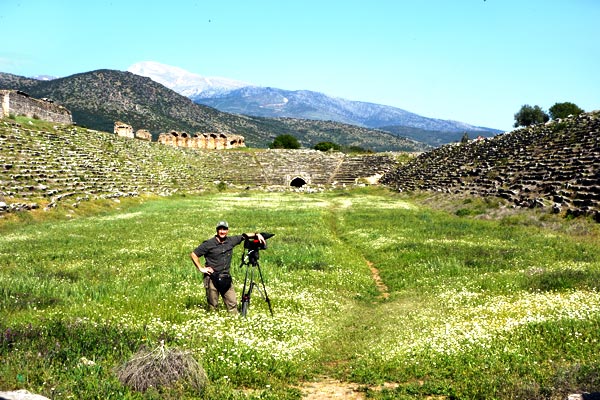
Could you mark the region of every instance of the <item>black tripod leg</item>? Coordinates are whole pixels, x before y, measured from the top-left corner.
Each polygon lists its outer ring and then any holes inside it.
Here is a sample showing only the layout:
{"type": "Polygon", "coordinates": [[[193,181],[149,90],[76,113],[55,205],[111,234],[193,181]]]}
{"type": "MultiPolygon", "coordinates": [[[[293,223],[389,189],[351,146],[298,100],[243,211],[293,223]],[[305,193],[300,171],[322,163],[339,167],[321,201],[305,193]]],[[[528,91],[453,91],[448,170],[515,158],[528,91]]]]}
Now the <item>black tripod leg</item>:
{"type": "Polygon", "coordinates": [[[250,273],[250,282],[248,285],[248,292],[243,294],[242,305],[242,316],[246,317],[250,304],[251,297],[253,290],[253,289],[256,284],[254,281],[254,270],[253,267],[250,273]]]}
{"type": "Polygon", "coordinates": [[[248,310],[249,306],[249,296],[248,298],[244,298],[242,301],[241,308],[241,315],[244,317],[248,316],[247,315],[248,310]]]}
{"type": "MultiPolygon", "coordinates": [[[[245,317],[247,313],[249,307],[250,297],[252,289],[252,276],[250,281],[250,285],[248,285],[248,280],[249,268],[247,264],[246,265],[246,269],[244,283],[242,292],[241,305],[241,314],[245,317]],[[248,292],[245,291],[248,286],[248,292]]],[[[241,264],[244,265],[244,263],[241,264]]]]}
{"type": "Polygon", "coordinates": [[[260,270],[260,266],[258,263],[256,264],[258,269],[260,279],[262,286],[263,291],[265,300],[267,302],[271,316],[273,316],[273,312],[270,300],[267,293],[263,278],[261,268],[260,270]]]}

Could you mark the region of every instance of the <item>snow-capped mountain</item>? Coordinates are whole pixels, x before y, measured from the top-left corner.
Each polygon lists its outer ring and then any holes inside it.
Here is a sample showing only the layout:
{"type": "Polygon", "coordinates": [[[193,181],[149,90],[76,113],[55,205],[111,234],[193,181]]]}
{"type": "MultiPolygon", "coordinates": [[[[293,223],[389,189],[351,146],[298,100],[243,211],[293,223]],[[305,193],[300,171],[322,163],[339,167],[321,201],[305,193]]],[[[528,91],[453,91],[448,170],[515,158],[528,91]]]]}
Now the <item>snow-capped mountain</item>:
{"type": "Polygon", "coordinates": [[[478,132],[495,131],[492,129],[479,127],[458,121],[446,120],[424,117],[399,108],[366,102],[354,101],[328,96],[322,93],[305,90],[291,91],[267,87],[248,86],[217,96],[201,98],[191,97],[195,102],[213,107],[226,112],[266,117],[283,117],[324,120],[331,120],[371,128],[380,128],[386,126],[404,126],[426,130],[452,132],[478,132]]]}
{"type": "Polygon", "coordinates": [[[146,61],[132,64],[127,71],[138,75],[148,77],[180,94],[190,98],[199,98],[210,97],[223,94],[235,89],[242,88],[251,84],[231,79],[219,77],[207,77],[187,71],[181,68],[167,65],[151,61],[146,61]]]}
{"type": "Polygon", "coordinates": [[[459,140],[465,132],[486,137],[490,137],[502,132],[495,129],[475,126],[462,122],[424,117],[395,107],[332,97],[319,92],[304,90],[292,91],[267,87],[262,87],[226,78],[211,78],[188,72],[180,68],[152,62],[141,62],[131,66],[128,71],[138,75],[145,76],[189,98],[196,103],[210,106],[224,112],[263,117],[283,117],[318,120],[328,120],[345,123],[362,127],[382,129],[421,141],[425,134],[433,138],[424,142],[434,145],[453,142],[459,140]]]}
{"type": "Polygon", "coordinates": [[[37,75],[31,77],[32,79],[44,81],[48,81],[53,80],[58,78],[56,76],[46,75],[37,75]]]}

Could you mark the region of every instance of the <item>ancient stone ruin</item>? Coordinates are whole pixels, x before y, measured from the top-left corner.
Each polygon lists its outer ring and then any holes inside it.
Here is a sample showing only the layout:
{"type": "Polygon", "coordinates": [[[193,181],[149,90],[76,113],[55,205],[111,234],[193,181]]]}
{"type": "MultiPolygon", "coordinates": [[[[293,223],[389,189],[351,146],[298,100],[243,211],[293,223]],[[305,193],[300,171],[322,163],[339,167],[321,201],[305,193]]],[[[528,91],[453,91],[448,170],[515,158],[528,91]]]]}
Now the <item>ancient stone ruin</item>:
{"type": "Polygon", "coordinates": [[[120,121],[116,121],[114,124],[114,133],[118,136],[129,138],[136,138],[141,140],[152,141],[152,136],[150,132],[145,129],[139,129],[134,133],[133,127],[130,125],[120,121]]]}
{"type": "Polygon", "coordinates": [[[70,202],[75,208],[82,201],[98,198],[117,198],[144,194],[167,195],[178,192],[192,193],[201,192],[218,184],[247,189],[258,188],[269,190],[273,188],[291,187],[309,191],[324,187],[341,187],[366,184],[366,180],[383,174],[394,165],[394,157],[388,154],[347,155],[337,152],[324,152],[306,149],[302,150],[264,149],[251,152],[243,151],[195,151],[185,148],[161,145],[157,142],[125,139],[116,135],[75,126],[57,125],[42,131],[10,121],[0,121],[0,214],[43,208],[51,208],[62,202],[70,202]]]}
{"type": "Polygon", "coordinates": [[[491,138],[461,144],[447,145],[423,154],[384,176],[381,182],[400,191],[422,190],[452,193],[462,193],[478,196],[493,196],[503,198],[519,207],[549,207],[555,212],[570,215],[592,215],[600,222],[600,111],[577,116],[520,129],[491,138]]]}
{"type": "MultiPolygon", "coordinates": [[[[161,133],[158,138],[158,143],[174,147],[190,148],[195,149],[207,149],[218,150],[245,147],[245,140],[243,136],[230,134],[218,133],[201,133],[189,134],[185,132],[180,132],[173,130],[167,133],[161,133]]],[[[152,141],[152,135],[148,130],[140,129],[134,133],[133,126],[117,120],[114,124],[114,133],[118,136],[129,138],[136,138],[149,141],[152,141]]]]}
{"type": "Polygon", "coordinates": [[[185,132],[178,132],[173,130],[167,133],[162,133],[159,135],[158,142],[162,144],[177,147],[181,147],[199,149],[216,149],[218,150],[245,147],[245,140],[243,136],[230,134],[218,133],[201,133],[189,134],[185,132]]]}
{"type": "Polygon", "coordinates": [[[129,138],[134,138],[134,131],[132,126],[120,121],[116,121],[114,124],[114,133],[118,136],[129,138]]]}
{"type": "MultiPolygon", "coordinates": [[[[420,154],[401,166],[391,154],[356,155],[312,150],[265,149],[258,151],[187,151],[194,148],[223,149],[243,146],[243,137],[216,133],[190,135],[184,132],[173,131],[161,135],[158,143],[147,140],[127,140],[113,135],[73,126],[57,125],[46,131],[33,130],[10,121],[0,121],[0,213],[33,208],[40,199],[47,198],[50,205],[72,198],[76,204],[83,199],[102,197],[120,197],[142,193],[167,194],[179,191],[201,191],[218,183],[249,188],[291,187],[311,189],[320,186],[333,187],[380,183],[400,191],[425,190],[474,196],[491,196],[503,198],[516,207],[543,207],[565,215],[591,215],[600,222],[600,111],[521,129],[491,138],[445,146],[420,154]]],[[[131,135],[134,129],[117,123],[124,135],[131,135]]],[[[135,137],[150,137],[149,132],[138,131],[135,137]]]]}
{"type": "Polygon", "coordinates": [[[150,132],[148,130],[144,129],[138,129],[135,134],[135,138],[142,140],[150,141],[152,140],[152,136],[150,132]]]}
{"type": "Polygon", "coordinates": [[[72,124],[73,122],[71,112],[64,107],[54,103],[51,99],[38,99],[30,97],[27,93],[17,90],[0,90],[0,94],[2,111],[1,117],[7,117],[11,115],[22,115],[30,118],[43,120],[57,123],[72,124]]]}

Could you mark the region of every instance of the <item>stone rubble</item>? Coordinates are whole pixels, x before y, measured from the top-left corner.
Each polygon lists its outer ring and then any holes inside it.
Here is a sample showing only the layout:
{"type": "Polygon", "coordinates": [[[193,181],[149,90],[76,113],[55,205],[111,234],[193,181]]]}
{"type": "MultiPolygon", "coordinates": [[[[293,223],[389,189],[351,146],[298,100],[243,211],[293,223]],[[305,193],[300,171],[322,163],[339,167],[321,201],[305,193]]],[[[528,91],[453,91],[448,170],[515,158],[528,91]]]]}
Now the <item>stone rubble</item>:
{"type": "Polygon", "coordinates": [[[381,182],[400,191],[420,190],[453,193],[465,193],[477,196],[496,196],[507,200],[516,207],[547,207],[554,212],[572,216],[589,215],[600,221],[600,110],[564,119],[520,129],[494,137],[462,144],[446,145],[421,155],[384,176],[381,182]]]}

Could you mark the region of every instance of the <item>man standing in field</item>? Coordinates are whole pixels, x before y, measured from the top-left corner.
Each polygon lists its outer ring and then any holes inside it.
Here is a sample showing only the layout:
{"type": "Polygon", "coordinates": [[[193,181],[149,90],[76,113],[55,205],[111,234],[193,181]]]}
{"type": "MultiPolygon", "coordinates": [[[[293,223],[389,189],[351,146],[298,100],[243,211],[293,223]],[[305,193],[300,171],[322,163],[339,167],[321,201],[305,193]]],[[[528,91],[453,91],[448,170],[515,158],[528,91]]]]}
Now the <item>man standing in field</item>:
{"type": "Polygon", "coordinates": [[[229,228],[227,221],[221,221],[217,224],[215,236],[202,242],[195,250],[189,254],[197,270],[205,275],[203,282],[206,290],[207,302],[210,310],[216,310],[218,305],[219,295],[223,298],[223,302],[230,313],[237,313],[237,300],[231,277],[230,270],[233,248],[241,243],[247,238],[257,238],[261,244],[265,244],[265,240],[260,233],[247,233],[239,235],[228,236],[229,228]],[[200,256],[205,258],[205,265],[201,267],[200,256]]]}

